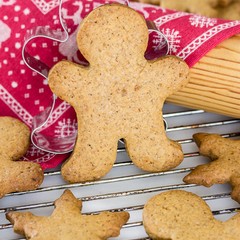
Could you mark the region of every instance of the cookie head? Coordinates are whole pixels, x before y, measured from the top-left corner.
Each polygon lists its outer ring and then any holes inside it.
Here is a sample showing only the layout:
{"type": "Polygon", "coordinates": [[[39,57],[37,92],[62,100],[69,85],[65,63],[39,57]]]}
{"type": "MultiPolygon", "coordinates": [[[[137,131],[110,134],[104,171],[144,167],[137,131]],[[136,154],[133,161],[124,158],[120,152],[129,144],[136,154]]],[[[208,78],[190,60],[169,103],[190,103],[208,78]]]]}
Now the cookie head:
{"type": "Polygon", "coordinates": [[[144,57],[144,53],[146,50],[148,42],[148,33],[146,23],[144,18],[134,10],[129,8],[126,6],[118,4],[109,4],[98,8],[91,12],[82,22],[77,37],[77,41],[78,47],[85,58],[92,64],[98,64],[102,65],[120,63],[131,59],[134,61],[144,57]],[[117,23],[117,28],[113,25],[117,23]],[[134,22],[137,24],[130,24],[134,22]]]}
{"type": "Polygon", "coordinates": [[[149,236],[153,239],[189,240],[197,239],[200,240],[216,240],[223,239],[221,240],[230,239],[235,240],[239,239],[240,213],[226,222],[222,222],[215,219],[208,205],[198,196],[192,193],[180,190],[173,190],[171,191],[165,192],[155,196],[148,201],[144,207],[143,214],[143,222],[145,229],[149,236]]]}

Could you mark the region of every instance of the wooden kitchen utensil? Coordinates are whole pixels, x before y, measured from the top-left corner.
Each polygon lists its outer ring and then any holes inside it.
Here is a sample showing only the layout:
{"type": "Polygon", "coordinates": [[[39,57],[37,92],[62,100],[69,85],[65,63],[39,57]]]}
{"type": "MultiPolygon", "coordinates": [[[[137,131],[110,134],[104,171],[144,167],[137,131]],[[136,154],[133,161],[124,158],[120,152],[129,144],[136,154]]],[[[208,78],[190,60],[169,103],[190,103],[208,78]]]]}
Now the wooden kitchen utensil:
{"type": "Polygon", "coordinates": [[[235,35],[221,43],[209,52],[196,64],[190,69],[190,81],[185,87],[167,99],[168,102],[192,108],[196,109],[200,109],[237,118],[240,118],[240,35],[235,35]]]}

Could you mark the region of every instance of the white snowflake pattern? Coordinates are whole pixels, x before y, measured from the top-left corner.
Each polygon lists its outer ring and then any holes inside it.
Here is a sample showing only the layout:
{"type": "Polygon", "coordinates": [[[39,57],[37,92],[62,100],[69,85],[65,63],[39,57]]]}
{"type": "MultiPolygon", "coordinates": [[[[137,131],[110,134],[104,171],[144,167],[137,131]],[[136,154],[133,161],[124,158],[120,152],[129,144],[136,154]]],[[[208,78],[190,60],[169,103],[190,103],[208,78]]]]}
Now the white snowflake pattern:
{"type": "Polygon", "coordinates": [[[35,162],[41,164],[39,163],[43,163],[47,162],[53,158],[56,155],[52,153],[48,153],[43,151],[39,149],[33,145],[30,145],[30,147],[27,152],[25,156],[21,160],[35,162]]]}
{"type": "Polygon", "coordinates": [[[39,149],[33,145],[30,145],[30,149],[29,147],[27,154],[28,155],[31,157],[37,157],[42,156],[46,154],[45,152],[39,149]]]}
{"type": "Polygon", "coordinates": [[[153,42],[153,47],[154,51],[159,51],[165,48],[166,46],[166,41],[163,35],[161,34],[156,34],[155,33],[154,38],[152,42],[153,42]]]}
{"type": "Polygon", "coordinates": [[[69,119],[64,119],[61,121],[59,121],[54,132],[55,132],[55,136],[57,137],[61,137],[61,138],[65,137],[70,136],[76,133],[77,129],[77,123],[75,119],[72,120],[68,118],[69,119]]]}
{"type": "Polygon", "coordinates": [[[161,29],[161,32],[164,34],[168,41],[169,49],[169,54],[172,54],[177,53],[177,52],[180,47],[181,40],[182,36],[180,35],[178,30],[168,28],[164,29],[165,28],[161,29]]]}
{"type": "Polygon", "coordinates": [[[208,28],[209,27],[213,27],[215,24],[216,26],[217,20],[213,18],[209,18],[204,16],[196,15],[194,15],[189,18],[189,20],[190,24],[195,27],[204,28],[204,27],[208,28]]]}

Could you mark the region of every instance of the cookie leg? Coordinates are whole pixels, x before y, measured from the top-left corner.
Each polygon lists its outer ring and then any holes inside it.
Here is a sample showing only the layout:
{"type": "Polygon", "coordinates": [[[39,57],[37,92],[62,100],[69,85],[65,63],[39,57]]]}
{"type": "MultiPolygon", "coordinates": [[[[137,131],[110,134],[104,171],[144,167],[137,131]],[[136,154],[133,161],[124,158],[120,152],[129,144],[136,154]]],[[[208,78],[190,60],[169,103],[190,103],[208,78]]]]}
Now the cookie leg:
{"type": "Polygon", "coordinates": [[[7,162],[1,166],[0,175],[0,198],[4,196],[4,195],[8,193],[24,191],[37,189],[41,184],[43,180],[44,177],[43,172],[40,166],[36,163],[24,162],[16,161],[9,161],[7,162]]]}
{"type": "Polygon", "coordinates": [[[126,149],[131,159],[134,163],[136,165],[140,168],[145,171],[155,172],[164,171],[175,167],[181,163],[183,159],[183,153],[181,147],[178,143],[168,139],[165,134],[164,130],[160,132],[143,129],[145,131],[139,131],[129,137],[125,139],[126,149]]]}
{"type": "Polygon", "coordinates": [[[79,130],[78,137],[73,153],[67,161],[62,167],[62,175],[65,180],[71,183],[91,181],[99,179],[108,173],[112,167],[116,159],[117,147],[117,140],[111,134],[97,128],[87,130],[83,131],[79,130]],[[96,131],[93,133],[93,129],[96,131]]]}
{"type": "Polygon", "coordinates": [[[230,183],[232,186],[232,191],[231,195],[233,199],[239,203],[240,203],[240,176],[233,176],[232,178],[231,176],[230,183]]]}

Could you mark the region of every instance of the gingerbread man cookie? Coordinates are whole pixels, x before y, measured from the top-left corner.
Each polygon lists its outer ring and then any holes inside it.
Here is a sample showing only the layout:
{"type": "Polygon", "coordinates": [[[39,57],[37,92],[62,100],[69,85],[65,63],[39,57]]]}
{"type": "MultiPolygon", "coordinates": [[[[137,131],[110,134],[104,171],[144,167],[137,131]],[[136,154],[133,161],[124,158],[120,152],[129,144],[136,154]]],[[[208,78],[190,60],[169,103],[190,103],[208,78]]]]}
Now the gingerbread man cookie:
{"type": "Polygon", "coordinates": [[[144,207],[143,214],[143,223],[146,231],[151,238],[158,240],[164,239],[179,240],[238,240],[240,235],[240,213],[231,218],[227,222],[222,222],[215,219],[208,205],[198,196],[192,193],[180,190],[173,190],[171,191],[165,192],[155,196],[148,201],[144,207]]]}
{"type": "Polygon", "coordinates": [[[233,199],[240,203],[240,140],[226,139],[217,134],[198,133],[193,135],[195,141],[199,148],[199,151],[201,155],[209,157],[213,161],[209,163],[201,165],[197,167],[189,174],[182,180],[187,183],[193,183],[209,187],[215,184],[221,184],[229,182],[233,186],[232,197],[233,199]]]}
{"type": "Polygon", "coordinates": [[[168,96],[182,87],[187,83],[189,69],[185,62],[173,56],[163,57],[157,60],[147,61],[144,56],[148,42],[148,29],[144,18],[138,13],[125,5],[115,4],[108,4],[95,9],[81,23],[77,37],[77,44],[82,54],[90,63],[89,67],[85,67],[66,61],[61,61],[52,68],[49,75],[49,86],[55,94],[72,105],[76,111],[78,122],[78,136],[73,153],[66,163],[62,166],[62,177],[69,182],[83,182],[98,179],[105,175],[112,167],[116,159],[117,147],[118,140],[122,138],[125,140],[126,149],[132,161],[143,170],[155,172],[162,171],[175,167],[183,160],[183,153],[179,144],[167,138],[164,127],[162,116],[162,107],[165,100],[168,96]]]}
{"type": "Polygon", "coordinates": [[[30,142],[30,132],[27,126],[18,120],[11,117],[0,117],[0,198],[7,194],[7,193],[23,191],[36,189],[43,181],[43,172],[39,164],[30,162],[22,161],[18,161],[26,152],[29,146],[30,142]]]}
{"type": "Polygon", "coordinates": [[[128,221],[129,213],[125,212],[103,212],[97,215],[81,215],[82,202],[76,198],[74,196],[70,190],[66,190],[61,197],[54,202],[55,208],[51,216],[47,217],[40,216],[36,216],[29,212],[21,213],[23,212],[10,212],[6,214],[7,219],[14,225],[14,231],[20,234],[25,235],[27,239],[32,240],[72,240],[76,239],[87,240],[102,240],[107,239],[110,237],[115,237],[119,235],[122,225],[128,221]]]}

